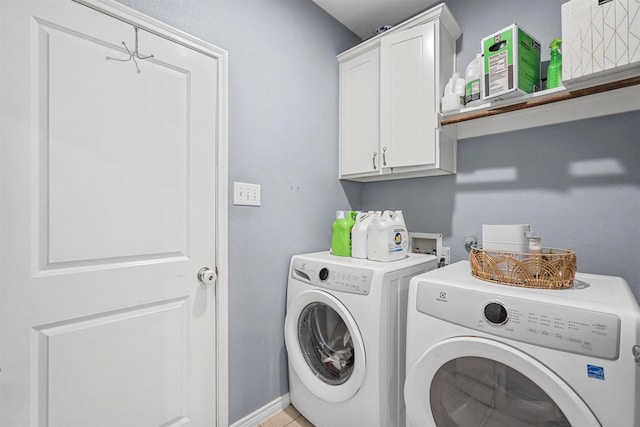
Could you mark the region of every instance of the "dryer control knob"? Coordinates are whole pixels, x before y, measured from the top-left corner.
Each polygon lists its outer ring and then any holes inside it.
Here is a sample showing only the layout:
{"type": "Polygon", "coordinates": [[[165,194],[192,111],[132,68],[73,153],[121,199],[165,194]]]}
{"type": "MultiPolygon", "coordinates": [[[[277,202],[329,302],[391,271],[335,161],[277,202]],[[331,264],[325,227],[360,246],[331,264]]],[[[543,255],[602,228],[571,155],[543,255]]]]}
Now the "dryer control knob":
{"type": "Polygon", "coordinates": [[[497,325],[502,325],[506,323],[508,319],[508,314],[507,310],[501,303],[495,302],[490,302],[485,305],[483,312],[485,319],[492,324],[497,325]]]}

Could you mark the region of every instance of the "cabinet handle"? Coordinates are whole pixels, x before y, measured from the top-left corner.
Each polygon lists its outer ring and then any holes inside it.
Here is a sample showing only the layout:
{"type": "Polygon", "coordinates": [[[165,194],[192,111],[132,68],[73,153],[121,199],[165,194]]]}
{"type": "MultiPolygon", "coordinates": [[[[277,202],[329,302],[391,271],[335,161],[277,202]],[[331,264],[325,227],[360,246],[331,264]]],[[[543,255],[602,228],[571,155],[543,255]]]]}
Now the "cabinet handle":
{"type": "Polygon", "coordinates": [[[376,164],[376,160],[377,152],[373,152],[373,159],[372,157],[373,163],[373,169],[376,170],[377,168],[376,164]]]}
{"type": "Polygon", "coordinates": [[[383,156],[382,154],[383,162],[383,166],[387,166],[386,157],[386,152],[387,148],[385,147],[383,147],[383,156]]]}

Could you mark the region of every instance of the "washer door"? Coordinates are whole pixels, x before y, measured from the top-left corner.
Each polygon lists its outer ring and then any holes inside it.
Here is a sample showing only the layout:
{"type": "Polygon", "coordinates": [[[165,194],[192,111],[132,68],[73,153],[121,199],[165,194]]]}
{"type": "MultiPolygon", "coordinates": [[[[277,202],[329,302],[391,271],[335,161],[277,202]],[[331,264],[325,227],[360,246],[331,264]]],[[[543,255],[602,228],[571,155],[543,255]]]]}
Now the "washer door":
{"type": "Polygon", "coordinates": [[[285,341],[290,365],[305,387],[320,399],[334,403],[346,401],[355,395],[364,381],[365,367],[365,352],[363,340],[353,317],[340,301],[326,292],[311,290],[302,293],[294,299],[288,309],[285,321],[285,341]]]}
{"type": "Polygon", "coordinates": [[[601,425],[585,403],[562,379],[536,360],[512,347],[492,340],[475,337],[456,337],[438,343],[427,350],[408,372],[404,390],[408,422],[411,426],[462,427],[470,426],[513,427],[549,425],[561,427],[593,427],[601,425]]]}

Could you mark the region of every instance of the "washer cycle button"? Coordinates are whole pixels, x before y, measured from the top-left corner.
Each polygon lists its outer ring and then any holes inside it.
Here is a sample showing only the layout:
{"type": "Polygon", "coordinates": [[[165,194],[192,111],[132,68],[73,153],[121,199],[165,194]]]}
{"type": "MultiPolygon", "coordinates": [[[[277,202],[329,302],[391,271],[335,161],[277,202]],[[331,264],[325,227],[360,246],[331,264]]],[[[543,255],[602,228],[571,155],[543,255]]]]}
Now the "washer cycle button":
{"type": "Polygon", "coordinates": [[[483,312],[485,319],[489,322],[494,325],[502,325],[506,323],[508,319],[508,313],[505,307],[501,304],[497,302],[488,302],[484,307],[483,312]]]}
{"type": "Polygon", "coordinates": [[[322,268],[319,272],[319,277],[322,282],[326,281],[329,275],[329,270],[326,268],[322,268]]]}

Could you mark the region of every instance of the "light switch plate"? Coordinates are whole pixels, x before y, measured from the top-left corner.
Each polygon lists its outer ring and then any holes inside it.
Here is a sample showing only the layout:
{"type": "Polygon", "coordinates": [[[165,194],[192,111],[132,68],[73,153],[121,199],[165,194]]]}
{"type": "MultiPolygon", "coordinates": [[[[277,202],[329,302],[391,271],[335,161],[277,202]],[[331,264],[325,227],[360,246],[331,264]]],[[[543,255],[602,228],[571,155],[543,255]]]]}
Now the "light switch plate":
{"type": "Polygon", "coordinates": [[[238,182],[234,182],[234,205],[256,206],[260,206],[261,202],[261,185],[257,184],[244,183],[238,182]]]}

